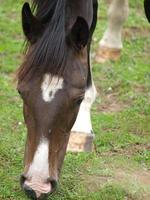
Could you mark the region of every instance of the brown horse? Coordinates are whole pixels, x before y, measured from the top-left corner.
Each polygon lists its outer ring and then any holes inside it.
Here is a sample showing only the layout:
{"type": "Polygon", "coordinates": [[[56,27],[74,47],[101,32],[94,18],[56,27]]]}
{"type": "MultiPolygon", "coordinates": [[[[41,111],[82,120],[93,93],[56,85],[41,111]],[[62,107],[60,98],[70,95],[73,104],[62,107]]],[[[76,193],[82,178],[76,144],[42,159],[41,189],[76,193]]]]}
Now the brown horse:
{"type": "Polygon", "coordinates": [[[21,178],[21,185],[28,196],[32,199],[45,199],[49,194],[55,190],[65,155],[71,129],[76,119],[81,103],[84,98],[86,91],[90,88],[92,83],[91,78],[89,53],[92,35],[96,25],[97,15],[97,0],[55,0],[51,1],[47,0],[33,0],[32,10],[35,12],[35,17],[32,13],[29,4],[25,3],[22,10],[22,18],[23,30],[27,40],[27,47],[24,61],[18,72],[18,90],[23,100],[23,109],[24,117],[27,128],[27,138],[24,159],[24,172],[21,178]]]}

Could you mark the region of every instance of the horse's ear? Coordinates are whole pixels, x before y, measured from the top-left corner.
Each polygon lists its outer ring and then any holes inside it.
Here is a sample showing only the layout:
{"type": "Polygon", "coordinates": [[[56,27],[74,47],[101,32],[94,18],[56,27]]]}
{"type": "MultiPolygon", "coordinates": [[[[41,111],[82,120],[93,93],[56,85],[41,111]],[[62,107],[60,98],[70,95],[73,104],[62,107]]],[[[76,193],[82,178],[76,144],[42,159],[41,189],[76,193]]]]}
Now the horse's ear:
{"type": "Polygon", "coordinates": [[[29,42],[34,43],[37,39],[41,33],[43,29],[43,25],[42,24],[32,13],[30,8],[29,3],[26,2],[23,6],[22,11],[22,25],[24,33],[28,41],[31,41],[29,42]]]}
{"type": "Polygon", "coordinates": [[[144,7],[146,16],[150,24],[150,0],[144,0],[144,7]]]}
{"type": "Polygon", "coordinates": [[[87,45],[89,38],[90,30],[89,32],[89,27],[86,21],[83,17],[77,17],[77,19],[73,26],[69,35],[69,38],[73,43],[77,49],[81,50],[83,48],[87,45]]]}

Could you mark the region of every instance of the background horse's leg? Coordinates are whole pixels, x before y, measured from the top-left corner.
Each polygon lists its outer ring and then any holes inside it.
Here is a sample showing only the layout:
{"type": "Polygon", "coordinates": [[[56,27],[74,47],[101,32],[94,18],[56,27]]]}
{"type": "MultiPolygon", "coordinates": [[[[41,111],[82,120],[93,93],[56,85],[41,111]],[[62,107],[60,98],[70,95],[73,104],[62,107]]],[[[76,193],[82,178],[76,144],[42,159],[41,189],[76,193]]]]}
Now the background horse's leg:
{"type": "Polygon", "coordinates": [[[93,133],[91,121],[91,116],[90,112],[91,108],[92,105],[95,100],[96,96],[96,91],[94,83],[92,83],[92,84],[87,90],[85,94],[85,97],[82,103],[81,104],[79,112],[75,123],[72,129],[68,146],[68,151],[78,152],[85,151],[92,151],[94,134],[93,133]]]}
{"type": "Polygon", "coordinates": [[[112,0],[112,2],[109,8],[108,13],[108,25],[107,29],[104,34],[99,44],[99,48],[96,57],[96,61],[101,63],[106,61],[109,60],[116,60],[120,57],[122,46],[123,48],[121,34],[123,25],[125,21],[127,18],[129,9],[128,6],[128,0],[112,0]]]}

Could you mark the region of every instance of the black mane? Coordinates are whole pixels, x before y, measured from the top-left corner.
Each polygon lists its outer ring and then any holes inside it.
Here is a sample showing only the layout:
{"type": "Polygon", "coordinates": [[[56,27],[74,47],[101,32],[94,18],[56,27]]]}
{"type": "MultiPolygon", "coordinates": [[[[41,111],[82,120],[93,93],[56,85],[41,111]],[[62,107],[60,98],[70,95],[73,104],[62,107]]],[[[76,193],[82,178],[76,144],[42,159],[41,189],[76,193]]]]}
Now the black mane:
{"type": "Polygon", "coordinates": [[[19,80],[28,79],[32,78],[36,73],[40,74],[40,75],[44,73],[49,72],[53,74],[57,74],[61,72],[64,68],[65,66],[65,62],[67,54],[66,44],[65,39],[66,41],[65,24],[65,1],[63,0],[44,0],[46,1],[40,0],[33,0],[32,8],[35,12],[35,16],[44,24],[44,31],[41,36],[37,41],[36,43],[30,46],[29,42],[28,45],[26,52],[25,60],[23,64],[21,66],[18,72],[18,78],[19,80]]]}
{"type": "Polygon", "coordinates": [[[59,1],[60,0],[51,0],[53,1],[47,0],[33,0],[32,7],[32,11],[35,12],[35,16],[39,19],[44,23],[49,22],[52,17],[54,13],[55,9],[56,6],[59,1]]]}

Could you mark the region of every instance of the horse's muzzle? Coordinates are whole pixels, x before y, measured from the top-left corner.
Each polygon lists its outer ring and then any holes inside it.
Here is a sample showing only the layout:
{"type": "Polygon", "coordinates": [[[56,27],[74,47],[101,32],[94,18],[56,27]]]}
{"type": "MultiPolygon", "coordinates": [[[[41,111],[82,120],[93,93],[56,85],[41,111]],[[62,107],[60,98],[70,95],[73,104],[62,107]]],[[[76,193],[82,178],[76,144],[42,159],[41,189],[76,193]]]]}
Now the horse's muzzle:
{"type": "Polygon", "coordinates": [[[41,183],[29,181],[27,179],[23,174],[20,179],[21,186],[24,191],[28,197],[29,198],[35,200],[46,200],[51,193],[55,190],[57,186],[57,182],[56,181],[49,178],[47,180],[45,183],[41,183]]]}

